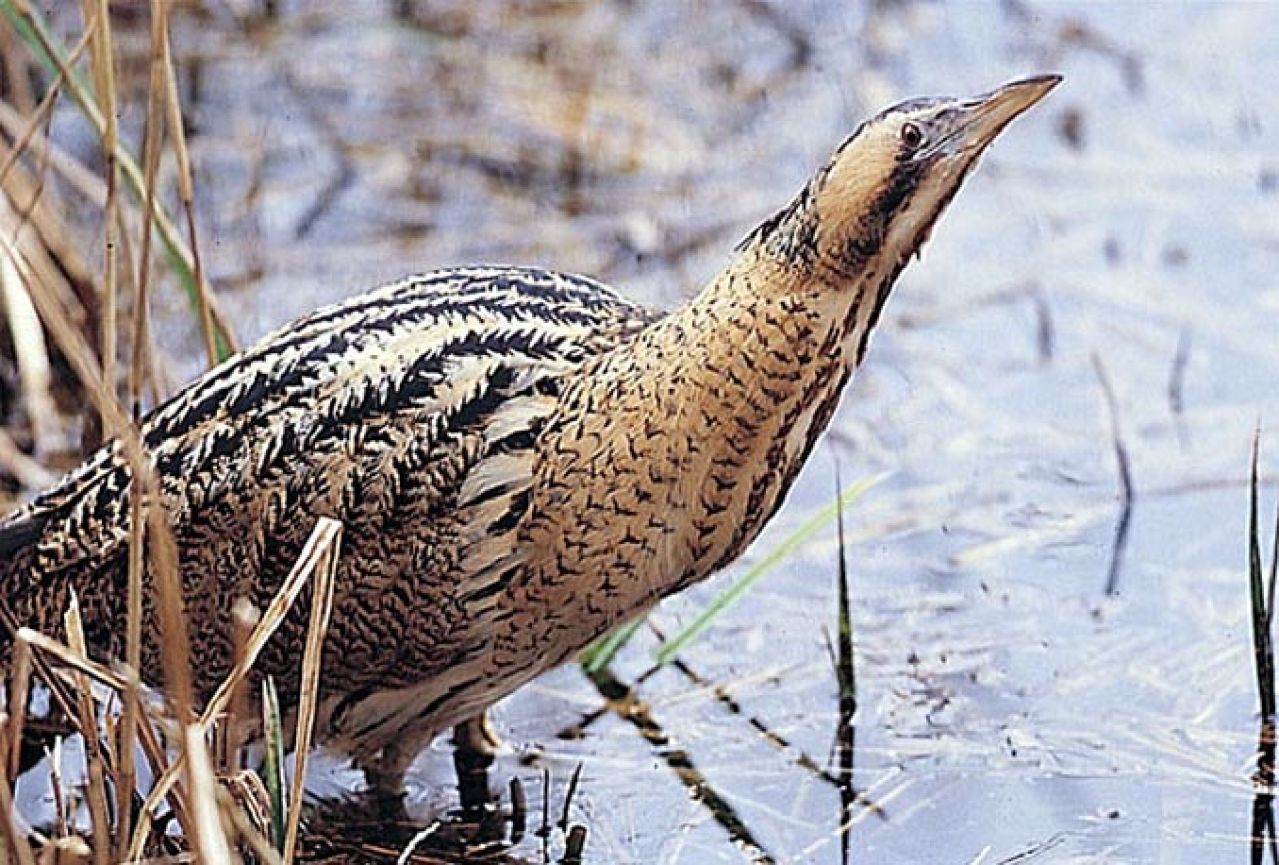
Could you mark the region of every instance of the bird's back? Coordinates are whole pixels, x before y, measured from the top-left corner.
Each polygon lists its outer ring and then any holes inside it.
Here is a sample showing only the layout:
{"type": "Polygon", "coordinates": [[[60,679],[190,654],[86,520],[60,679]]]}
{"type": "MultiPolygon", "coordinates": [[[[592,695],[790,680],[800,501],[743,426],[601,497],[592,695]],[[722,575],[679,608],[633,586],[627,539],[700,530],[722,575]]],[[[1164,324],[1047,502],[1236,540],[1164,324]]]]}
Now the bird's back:
{"type": "MultiPolygon", "coordinates": [[[[263,606],[276,592],[319,516],[336,517],[346,526],[334,614],[326,651],[326,686],[337,692],[408,683],[397,669],[420,676],[447,665],[466,615],[449,585],[467,537],[508,515],[492,509],[519,505],[502,485],[505,467],[527,457],[563,376],[647,326],[656,316],[589,279],[533,269],[466,268],[409,278],[297,320],[199,379],[146,417],[142,428],[178,543],[200,690],[207,693],[229,669],[230,607],[241,596],[263,606]]],[[[79,596],[91,645],[99,653],[119,657],[123,650],[130,472],[115,444],[107,444],[58,485],[0,524],[0,595],[16,623],[56,632],[72,587],[79,596]]],[[[303,610],[295,610],[263,657],[262,669],[276,675],[286,701],[293,695],[305,624],[303,610]]],[[[153,682],[159,675],[158,645],[151,639],[144,648],[144,674],[153,682]]],[[[156,634],[153,606],[148,605],[144,632],[156,634]]]]}

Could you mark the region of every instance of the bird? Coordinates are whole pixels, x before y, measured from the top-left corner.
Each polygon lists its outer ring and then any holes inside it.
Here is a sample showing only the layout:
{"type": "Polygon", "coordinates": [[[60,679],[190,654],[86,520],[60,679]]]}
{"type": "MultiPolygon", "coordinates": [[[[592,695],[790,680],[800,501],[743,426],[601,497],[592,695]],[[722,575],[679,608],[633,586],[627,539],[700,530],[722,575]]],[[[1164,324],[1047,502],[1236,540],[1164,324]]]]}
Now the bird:
{"type": "MultiPolygon", "coordinates": [[[[142,418],[138,432],[176,543],[198,695],[207,699],[232,667],[232,608],[244,599],[262,608],[273,598],[320,516],[343,524],[332,611],[321,659],[319,737],[353,756],[376,796],[402,797],[406,769],[430,739],[453,728],[456,740],[484,758],[496,744],[484,720],[488,707],[610,630],[735,561],[779,508],[865,356],[894,284],[993,139],[1061,81],[1039,74],[974,97],[913,99],[891,106],[862,122],[786,205],[747,234],[718,273],[691,299],[665,312],[651,309],[588,277],[521,266],[467,266],[408,277],[306,315],[210,370],[142,418]]],[[[113,440],[0,524],[0,604],[6,622],[56,634],[73,591],[79,602],[91,656],[118,660],[124,653],[132,468],[120,440],[113,440]]],[[[257,674],[273,676],[283,708],[296,707],[307,612],[293,609],[258,659],[257,674]]],[[[141,675],[150,682],[163,676],[156,607],[148,591],[141,675]]],[[[14,633],[0,630],[0,659],[12,661],[14,633]]]]}

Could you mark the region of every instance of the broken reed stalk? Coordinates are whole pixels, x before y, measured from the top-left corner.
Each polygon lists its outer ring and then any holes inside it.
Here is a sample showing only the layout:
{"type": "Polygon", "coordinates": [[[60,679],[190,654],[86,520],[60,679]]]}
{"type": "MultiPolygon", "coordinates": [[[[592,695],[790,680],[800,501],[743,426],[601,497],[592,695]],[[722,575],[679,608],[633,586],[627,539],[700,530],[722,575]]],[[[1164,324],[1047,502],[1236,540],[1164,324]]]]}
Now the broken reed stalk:
{"type": "Polygon", "coordinates": [[[202,865],[231,865],[232,860],[229,846],[221,820],[221,811],[217,794],[217,786],[206,738],[197,724],[187,724],[183,730],[183,752],[187,760],[188,791],[192,804],[194,836],[186,836],[191,839],[202,865]]]}
{"type": "Polygon", "coordinates": [[[292,865],[297,845],[305,782],[305,773],[319,697],[319,680],[323,647],[331,616],[334,586],[341,539],[341,524],[328,518],[321,518],[328,526],[332,539],[323,550],[314,570],[312,605],[304,651],[298,710],[295,726],[294,753],[295,757],[283,856],[283,865],[292,865]]]}
{"type": "MultiPolygon", "coordinates": [[[[10,774],[0,761],[0,827],[2,827],[0,843],[0,858],[7,864],[10,860],[9,853],[12,852],[19,865],[36,865],[35,858],[29,840],[20,827],[12,796],[12,786],[10,780],[10,774]]],[[[0,743],[9,748],[12,738],[12,730],[7,719],[0,715],[0,731],[4,731],[0,738],[0,743]]]]}
{"type": "MultiPolygon", "coordinates": [[[[90,815],[94,865],[107,865],[111,849],[103,750],[98,731],[95,703],[90,682],[83,673],[76,673],[78,720],[83,739],[88,785],[86,797],[90,815]]],[[[72,651],[83,657],[88,657],[86,639],[77,595],[72,591],[63,622],[68,644],[72,651]]]]}
{"type": "Polygon", "coordinates": [[[7,744],[8,750],[4,762],[6,777],[17,778],[20,766],[21,744],[28,698],[32,664],[31,646],[27,643],[19,640],[15,641],[8,684],[9,690],[9,740],[7,744]]]}
{"type": "MultiPolygon", "coordinates": [[[[242,675],[232,687],[222,728],[221,756],[223,772],[232,773],[240,768],[237,759],[243,743],[242,727],[249,714],[250,703],[247,679],[242,675]]],[[[246,598],[241,598],[234,603],[231,612],[232,624],[232,656],[233,670],[246,666],[247,647],[254,631],[261,619],[260,611],[246,598]]]]}

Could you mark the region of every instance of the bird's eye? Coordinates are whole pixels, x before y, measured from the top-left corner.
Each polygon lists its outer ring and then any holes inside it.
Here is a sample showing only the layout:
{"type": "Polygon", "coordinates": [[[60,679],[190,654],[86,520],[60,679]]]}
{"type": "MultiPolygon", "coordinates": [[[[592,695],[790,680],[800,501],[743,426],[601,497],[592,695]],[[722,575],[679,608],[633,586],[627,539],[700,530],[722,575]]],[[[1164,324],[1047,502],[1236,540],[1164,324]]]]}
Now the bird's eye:
{"type": "Polygon", "coordinates": [[[924,134],[920,127],[916,124],[912,122],[907,122],[902,127],[900,132],[901,140],[906,147],[913,150],[919,147],[922,143],[924,139],[924,134]]]}

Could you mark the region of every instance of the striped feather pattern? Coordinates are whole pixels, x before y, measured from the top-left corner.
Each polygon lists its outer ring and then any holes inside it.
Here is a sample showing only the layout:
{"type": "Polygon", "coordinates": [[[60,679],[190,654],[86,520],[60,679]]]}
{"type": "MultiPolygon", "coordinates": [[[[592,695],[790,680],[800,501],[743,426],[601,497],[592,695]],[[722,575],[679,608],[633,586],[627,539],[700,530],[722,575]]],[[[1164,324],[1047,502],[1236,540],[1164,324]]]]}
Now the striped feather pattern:
{"type": "MultiPolygon", "coordinates": [[[[322,734],[351,750],[385,792],[394,792],[418,746],[572,655],[598,635],[737,558],[776,510],[833,414],[898,276],[993,135],[1057,81],[1044,77],[1013,85],[980,100],[907,102],[866,122],[788,206],[749,235],[731,262],[689,303],[663,316],[647,311],[589,279],[533,269],[463,268],[408,278],[300,319],[199,379],[147,418],[142,429],[178,541],[200,692],[207,695],[230,668],[229,611],[241,596],[263,606],[273,597],[318,516],[336,517],[346,526],[323,664],[322,734]]],[[[93,651],[118,657],[123,645],[129,471],[110,443],[56,487],[0,525],[0,599],[19,622],[56,632],[71,588],[79,594],[93,651]]],[[[274,676],[286,706],[296,701],[306,610],[297,609],[267,646],[257,670],[274,676]]],[[[153,638],[144,648],[144,676],[159,679],[159,652],[153,638]]],[[[155,634],[154,611],[148,605],[144,633],[155,634]]]]}

